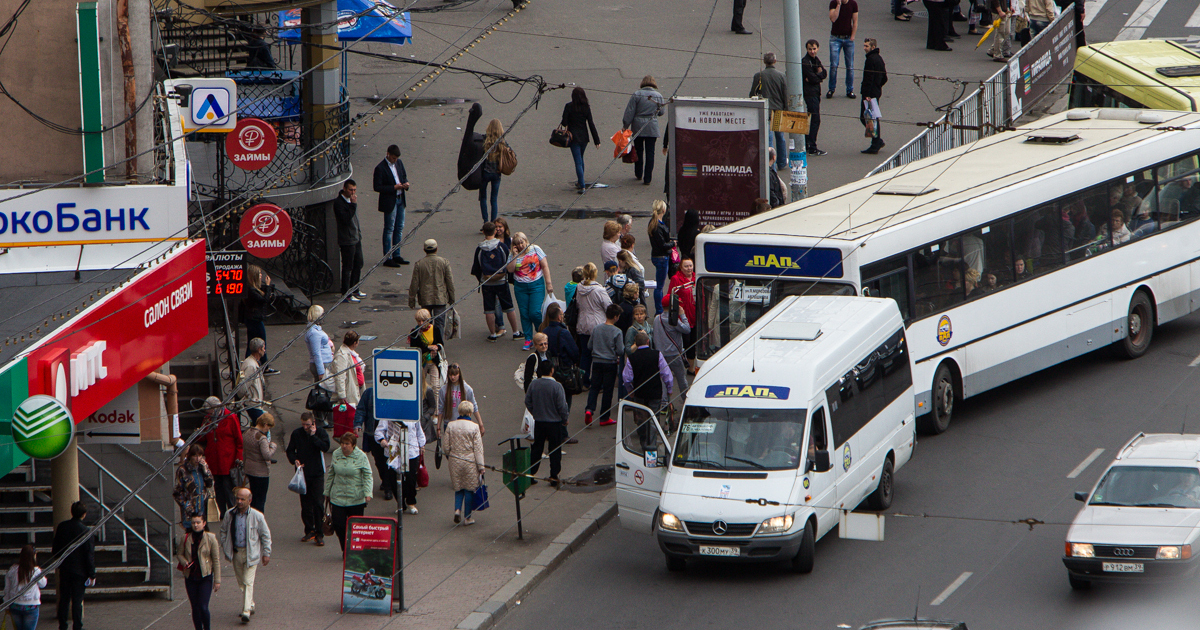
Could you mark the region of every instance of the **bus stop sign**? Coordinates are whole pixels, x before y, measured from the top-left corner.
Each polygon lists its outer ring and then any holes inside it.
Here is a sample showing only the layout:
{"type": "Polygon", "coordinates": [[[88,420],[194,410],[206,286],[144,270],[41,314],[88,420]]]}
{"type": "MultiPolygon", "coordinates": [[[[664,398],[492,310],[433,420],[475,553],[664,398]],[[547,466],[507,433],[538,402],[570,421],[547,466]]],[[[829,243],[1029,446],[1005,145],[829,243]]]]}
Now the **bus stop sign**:
{"type": "Polygon", "coordinates": [[[375,409],[375,417],[381,421],[419,421],[421,417],[420,405],[422,389],[420,365],[421,359],[420,349],[380,349],[375,351],[372,358],[373,362],[375,409]]]}

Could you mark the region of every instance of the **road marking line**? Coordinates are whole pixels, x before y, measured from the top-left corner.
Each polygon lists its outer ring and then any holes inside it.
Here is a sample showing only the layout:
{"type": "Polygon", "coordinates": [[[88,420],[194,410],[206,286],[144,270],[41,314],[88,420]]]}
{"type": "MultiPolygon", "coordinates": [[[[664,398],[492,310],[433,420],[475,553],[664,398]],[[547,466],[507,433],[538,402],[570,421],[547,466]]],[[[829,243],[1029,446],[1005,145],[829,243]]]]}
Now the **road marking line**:
{"type": "Polygon", "coordinates": [[[1092,20],[1099,14],[1107,2],[1109,0],[1085,0],[1085,14],[1084,25],[1085,27],[1091,24],[1092,20]]]}
{"type": "MultiPolygon", "coordinates": [[[[1200,365],[1200,355],[1199,355],[1189,363],[1187,367],[1195,367],[1200,365]]],[[[1197,10],[1192,19],[1197,19],[1197,16],[1200,16],[1200,6],[1198,6],[1197,10]]],[[[1200,24],[1196,25],[1200,27],[1200,24]]]]}
{"type": "Polygon", "coordinates": [[[1097,448],[1066,476],[1069,479],[1075,479],[1085,470],[1104,452],[1105,448],[1097,448]]]}
{"type": "MultiPolygon", "coordinates": [[[[1194,28],[1200,27],[1200,7],[1199,5],[1185,25],[1185,27],[1194,28]]],[[[1200,361],[1199,357],[1196,361],[1200,361]]]]}
{"type": "Polygon", "coordinates": [[[1166,0],[1143,0],[1114,39],[1116,41],[1138,40],[1143,37],[1147,28],[1151,25],[1158,14],[1166,4],[1166,0]]]}
{"type": "Polygon", "coordinates": [[[930,605],[933,606],[937,606],[941,604],[947,599],[974,574],[971,572],[964,572],[933,600],[930,605]]]}

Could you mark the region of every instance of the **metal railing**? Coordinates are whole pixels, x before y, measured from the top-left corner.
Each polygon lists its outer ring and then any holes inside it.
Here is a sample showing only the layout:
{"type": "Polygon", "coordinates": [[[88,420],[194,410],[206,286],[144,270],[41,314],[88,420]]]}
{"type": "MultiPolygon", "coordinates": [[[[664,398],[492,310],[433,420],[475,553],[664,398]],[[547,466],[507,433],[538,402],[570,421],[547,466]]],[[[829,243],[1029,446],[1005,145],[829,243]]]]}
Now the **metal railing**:
{"type": "MultiPolygon", "coordinates": [[[[136,527],[127,522],[123,517],[109,508],[105,502],[105,476],[109,478],[128,494],[133,494],[132,489],[81,447],[77,451],[97,468],[97,488],[95,494],[80,482],[79,490],[98,504],[102,517],[112,512],[112,519],[124,529],[124,535],[131,534],[146,546],[147,554],[147,574],[150,569],[150,554],[153,553],[170,567],[172,563],[171,557],[171,533],[174,524],[139,495],[134,494],[134,498],[152,514],[166,525],[167,539],[166,554],[151,542],[148,526],[143,522],[143,532],[139,532],[136,527]]],[[[107,540],[107,533],[103,527],[98,533],[98,537],[102,543],[107,540]]],[[[172,600],[174,582],[172,573],[169,585],[169,596],[172,600]]]]}
{"type": "MultiPolygon", "coordinates": [[[[1009,87],[1010,83],[1009,65],[1005,64],[998,72],[980,83],[978,88],[950,107],[948,112],[903,146],[884,162],[869,172],[867,177],[961,146],[972,143],[996,133],[1012,124],[1009,87]]],[[[1028,48],[1052,31],[1061,20],[1074,20],[1073,8],[1068,8],[1021,49],[1028,48]]]]}

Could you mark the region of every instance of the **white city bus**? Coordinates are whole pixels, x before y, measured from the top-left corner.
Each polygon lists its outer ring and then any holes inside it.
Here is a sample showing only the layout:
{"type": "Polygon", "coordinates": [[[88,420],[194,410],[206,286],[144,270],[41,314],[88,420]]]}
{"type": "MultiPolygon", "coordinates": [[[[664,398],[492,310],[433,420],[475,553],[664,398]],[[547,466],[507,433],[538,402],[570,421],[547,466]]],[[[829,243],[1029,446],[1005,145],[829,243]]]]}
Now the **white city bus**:
{"type": "Polygon", "coordinates": [[[895,298],[905,319],[921,430],[932,434],[946,430],[957,401],[1109,344],[1132,359],[1148,349],[1155,326],[1195,311],[1200,293],[1200,195],[1200,114],[1151,110],[1085,109],[1070,111],[852,183],[700,235],[697,244],[697,359],[706,359],[784,297],[792,295],[855,294],[895,298]]]}

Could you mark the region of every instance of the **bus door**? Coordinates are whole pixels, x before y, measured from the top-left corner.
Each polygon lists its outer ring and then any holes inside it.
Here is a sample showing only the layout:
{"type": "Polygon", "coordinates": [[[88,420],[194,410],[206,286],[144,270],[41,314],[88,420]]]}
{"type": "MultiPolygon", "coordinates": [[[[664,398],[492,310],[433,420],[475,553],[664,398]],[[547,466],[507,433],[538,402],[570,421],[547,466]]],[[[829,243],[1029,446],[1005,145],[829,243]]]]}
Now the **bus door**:
{"type": "Polygon", "coordinates": [[[829,437],[830,433],[827,415],[824,405],[819,401],[810,405],[813,409],[806,430],[807,453],[801,483],[800,503],[813,508],[819,523],[818,534],[832,527],[838,521],[838,514],[836,510],[836,487],[837,469],[830,464],[829,437]]]}

